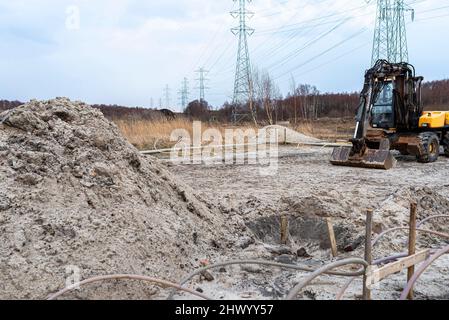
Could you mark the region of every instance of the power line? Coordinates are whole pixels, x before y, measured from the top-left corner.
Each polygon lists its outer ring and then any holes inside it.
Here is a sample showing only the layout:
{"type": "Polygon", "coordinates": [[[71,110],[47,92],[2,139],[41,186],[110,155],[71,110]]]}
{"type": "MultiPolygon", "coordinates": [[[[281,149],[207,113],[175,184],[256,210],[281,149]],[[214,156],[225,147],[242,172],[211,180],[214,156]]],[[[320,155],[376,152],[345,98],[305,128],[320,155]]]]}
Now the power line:
{"type": "Polygon", "coordinates": [[[317,70],[327,65],[335,62],[346,56],[355,52],[371,44],[371,41],[370,41],[363,43],[363,44],[352,49],[343,53],[344,54],[339,55],[336,57],[332,59],[322,63],[312,68],[305,71],[301,72],[301,75],[304,75],[317,70]]]}
{"type": "Polygon", "coordinates": [[[314,56],[299,65],[295,67],[290,69],[289,71],[282,74],[274,78],[274,80],[277,80],[287,75],[291,74],[292,71],[298,69],[322,56],[338,47],[347,42],[360,35],[368,30],[366,27],[364,27],[356,33],[341,41],[335,44],[329,48],[314,56]]]}
{"type": "Polygon", "coordinates": [[[300,28],[305,25],[309,22],[314,22],[324,20],[328,18],[332,18],[337,16],[346,15],[348,12],[357,11],[367,7],[364,4],[363,6],[359,6],[345,10],[346,11],[334,12],[329,14],[314,18],[291,24],[284,24],[282,27],[278,28],[274,28],[262,30],[259,31],[255,34],[260,34],[265,32],[269,32],[278,31],[283,28],[290,27],[296,27],[300,28]]]}
{"type": "Polygon", "coordinates": [[[316,43],[336,30],[341,26],[351,19],[352,18],[347,18],[347,19],[341,22],[316,38],[308,42],[300,48],[291,53],[279,60],[279,62],[270,65],[267,69],[271,69],[275,67],[279,67],[284,65],[290,60],[309,47],[316,43]]]}
{"type": "MultiPolygon", "coordinates": [[[[359,6],[354,8],[349,9],[345,12],[335,13],[324,16],[320,18],[311,19],[306,21],[321,21],[316,23],[308,24],[304,22],[294,25],[301,25],[301,27],[296,27],[295,29],[285,30],[280,30],[276,32],[285,33],[291,33],[290,36],[285,39],[280,39],[279,43],[271,47],[268,52],[263,54],[264,63],[267,63],[267,58],[276,57],[276,53],[282,50],[289,45],[291,41],[300,36],[305,37],[312,33],[316,29],[321,26],[332,23],[345,23],[348,19],[352,19],[364,16],[369,14],[365,14],[354,16],[339,18],[340,19],[328,20],[324,18],[331,18],[335,16],[340,16],[344,13],[354,11],[358,11],[362,8],[364,8],[367,6],[359,6]]],[[[309,47],[310,45],[298,50],[302,51],[309,47]]],[[[323,38],[325,36],[321,35],[318,40],[323,38]]],[[[291,56],[291,52],[287,57],[291,56]]]]}

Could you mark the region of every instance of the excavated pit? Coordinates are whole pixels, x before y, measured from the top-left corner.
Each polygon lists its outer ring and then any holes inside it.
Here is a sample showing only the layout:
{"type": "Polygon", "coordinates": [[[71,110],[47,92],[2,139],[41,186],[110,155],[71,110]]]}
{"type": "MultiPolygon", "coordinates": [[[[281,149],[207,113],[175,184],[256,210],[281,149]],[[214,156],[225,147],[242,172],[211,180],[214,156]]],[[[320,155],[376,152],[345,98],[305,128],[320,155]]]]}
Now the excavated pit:
{"type": "MultiPolygon", "coordinates": [[[[321,250],[330,249],[331,245],[326,219],[319,217],[301,217],[290,215],[286,215],[288,222],[288,228],[289,242],[291,246],[304,246],[304,244],[318,244],[321,250]]],[[[246,225],[254,234],[258,240],[264,243],[272,245],[281,245],[281,217],[277,216],[261,217],[254,221],[248,222],[246,225]]],[[[361,243],[363,239],[359,237],[355,239],[356,230],[342,224],[333,226],[338,249],[342,251],[351,251],[357,248],[361,243]]]]}

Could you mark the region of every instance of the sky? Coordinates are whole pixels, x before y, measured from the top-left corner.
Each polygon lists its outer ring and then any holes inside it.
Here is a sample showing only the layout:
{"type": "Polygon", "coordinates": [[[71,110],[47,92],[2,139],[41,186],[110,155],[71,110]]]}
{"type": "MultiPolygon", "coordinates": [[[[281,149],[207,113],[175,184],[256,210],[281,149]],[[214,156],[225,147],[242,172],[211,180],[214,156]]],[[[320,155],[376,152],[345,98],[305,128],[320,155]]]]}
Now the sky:
{"type": "MultiPolygon", "coordinates": [[[[232,99],[238,39],[229,30],[239,23],[229,14],[239,4],[231,0],[54,0],[0,0],[0,99],[27,101],[31,99],[47,99],[63,96],[93,104],[100,103],[147,107],[166,107],[165,86],[169,86],[170,109],[182,110],[178,94],[184,77],[189,78],[190,100],[199,98],[196,70],[203,66],[208,72],[206,98],[215,108],[232,99]]],[[[362,88],[364,71],[370,66],[376,7],[375,0],[253,0],[246,5],[254,14],[247,24],[256,30],[248,39],[251,62],[253,66],[270,74],[285,96],[293,84],[314,84],[321,92],[339,92],[358,91],[362,88]]],[[[443,32],[449,29],[449,4],[447,0],[408,0],[409,6],[415,10],[414,22],[409,11],[406,16],[409,48],[409,60],[428,81],[449,78],[449,41],[443,32]]]]}

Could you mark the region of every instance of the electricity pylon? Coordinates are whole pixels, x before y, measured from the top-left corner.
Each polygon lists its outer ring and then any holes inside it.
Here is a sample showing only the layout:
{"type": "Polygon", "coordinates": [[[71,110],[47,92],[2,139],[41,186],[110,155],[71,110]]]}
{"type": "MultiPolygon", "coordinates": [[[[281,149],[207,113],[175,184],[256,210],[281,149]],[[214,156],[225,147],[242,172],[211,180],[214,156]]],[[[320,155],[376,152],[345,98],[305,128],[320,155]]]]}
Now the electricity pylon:
{"type": "Polygon", "coordinates": [[[186,108],[188,104],[189,94],[190,94],[189,89],[188,79],[186,78],[184,78],[181,86],[181,90],[179,91],[181,106],[184,110],[186,108]]]}
{"type": "Polygon", "coordinates": [[[406,4],[404,0],[377,0],[377,9],[376,22],[373,45],[372,60],[373,66],[378,59],[385,59],[393,63],[408,62],[408,50],[405,13],[409,11],[412,12],[412,20],[414,20],[414,10],[406,4]]]}
{"type": "Polygon", "coordinates": [[[251,67],[248,44],[248,36],[251,36],[255,30],[247,25],[246,20],[254,14],[246,9],[246,2],[252,2],[252,0],[232,0],[235,2],[239,1],[239,9],[231,12],[231,16],[236,19],[239,19],[239,26],[231,29],[232,33],[236,36],[238,36],[238,47],[236,68],[234,88],[233,102],[232,119],[233,123],[237,123],[242,118],[247,117],[248,113],[239,114],[241,107],[245,105],[249,102],[250,106],[250,112],[255,120],[252,107],[253,95],[253,86],[251,72],[251,67]]]}
{"type": "Polygon", "coordinates": [[[168,85],[168,83],[164,89],[165,103],[165,108],[169,109],[170,107],[171,102],[170,93],[170,89],[168,85]]]}
{"type": "Polygon", "coordinates": [[[199,98],[200,102],[205,101],[205,92],[208,88],[209,89],[206,85],[206,81],[210,80],[206,78],[206,75],[209,71],[206,70],[202,67],[195,72],[200,76],[195,80],[198,81],[198,85],[195,89],[199,89],[199,98]]]}

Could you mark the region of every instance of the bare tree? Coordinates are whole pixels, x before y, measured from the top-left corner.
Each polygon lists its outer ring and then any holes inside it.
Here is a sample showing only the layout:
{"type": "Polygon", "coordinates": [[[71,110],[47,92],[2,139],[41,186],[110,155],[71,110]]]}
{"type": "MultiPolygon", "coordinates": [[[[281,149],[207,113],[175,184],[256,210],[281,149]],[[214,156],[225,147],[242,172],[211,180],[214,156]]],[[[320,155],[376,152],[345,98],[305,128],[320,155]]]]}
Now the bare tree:
{"type": "Polygon", "coordinates": [[[280,91],[272,79],[268,72],[264,71],[262,73],[255,68],[253,72],[253,80],[255,89],[256,97],[265,113],[268,121],[270,125],[275,123],[276,118],[277,118],[276,99],[280,97],[280,91]]]}

